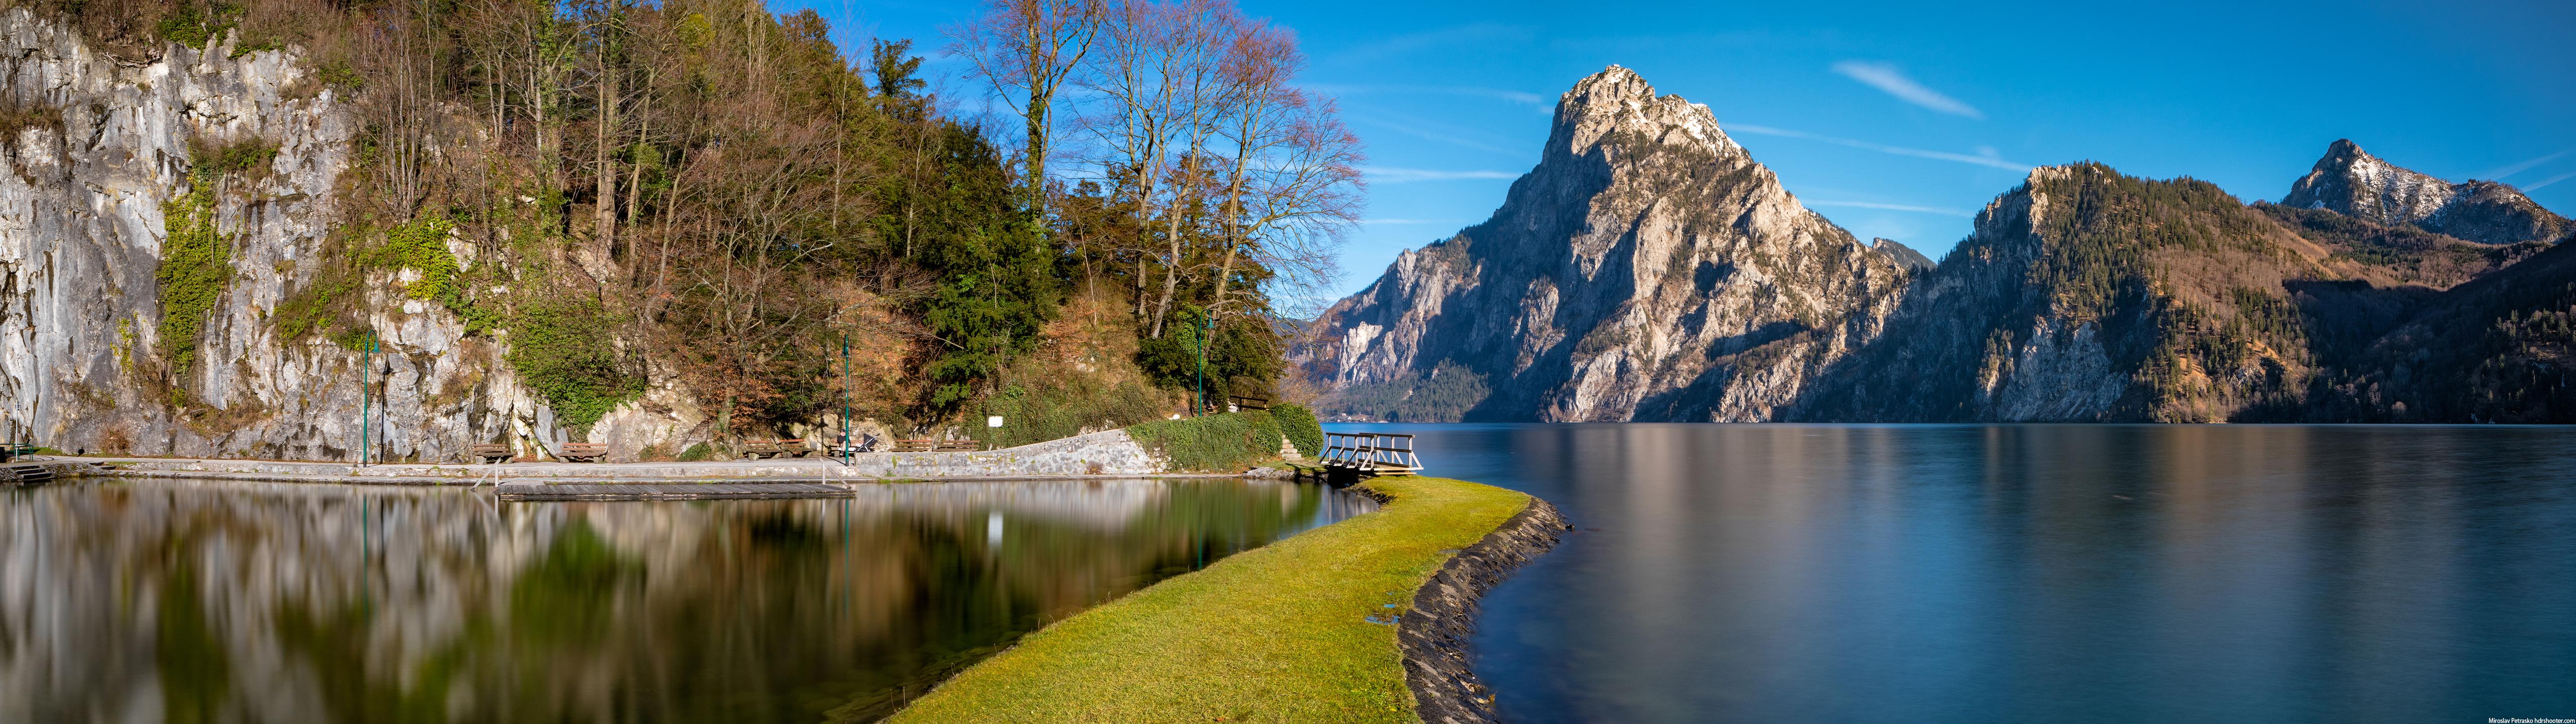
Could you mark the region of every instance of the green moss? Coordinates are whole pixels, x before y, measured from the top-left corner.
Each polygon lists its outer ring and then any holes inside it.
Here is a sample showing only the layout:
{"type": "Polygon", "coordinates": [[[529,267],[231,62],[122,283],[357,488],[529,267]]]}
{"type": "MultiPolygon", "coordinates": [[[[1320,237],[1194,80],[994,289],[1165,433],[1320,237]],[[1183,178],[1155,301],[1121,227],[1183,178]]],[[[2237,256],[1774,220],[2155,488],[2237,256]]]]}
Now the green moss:
{"type": "Polygon", "coordinates": [[[678,454],[677,459],[681,461],[703,461],[712,459],[714,454],[713,448],[709,442],[701,441],[691,445],[678,454]]]}
{"type": "Polygon", "coordinates": [[[1282,436],[1279,424],[1268,411],[1248,410],[1169,420],[1147,421],[1126,428],[1130,435],[1147,448],[1166,457],[1175,470],[1227,472],[1242,471],[1261,461],[1275,457],[1281,445],[1282,436]]]}
{"type": "Polygon", "coordinates": [[[174,369],[184,371],[193,363],[204,324],[230,277],[228,241],[216,229],[214,204],[217,174],[202,165],[190,172],[190,191],[163,203],[165,235],[162,259],[156,272],[162,314],[158,340],[161,353],[174,369]]]}
{"type": "Polygon", "coordinates": [[[1371,481],[1390,501],[1381,509],[1238,554],[1051,625],[958,675],[891,718],[890,722],[1417,722],[1394,627],[1367,619],[1405,613],[1414,593],[1455,553],[1487,535],[1530,504],[1524,493],[1456,480],[1412,477],[1371,481]]]}
{"type": "Polygon", "coordinates": [[[464,306],[454,284],[460,272],[458,260],[448,251],[446,244],[454,223],[442,215],[432,214],[396,226],[386,233],[386,242],[368,255],[368,267],[392,270],[410,269],[419,273],[421,278],[404,287],[405,295],[415,300],[448,302],[451,308],[464,306]]]}

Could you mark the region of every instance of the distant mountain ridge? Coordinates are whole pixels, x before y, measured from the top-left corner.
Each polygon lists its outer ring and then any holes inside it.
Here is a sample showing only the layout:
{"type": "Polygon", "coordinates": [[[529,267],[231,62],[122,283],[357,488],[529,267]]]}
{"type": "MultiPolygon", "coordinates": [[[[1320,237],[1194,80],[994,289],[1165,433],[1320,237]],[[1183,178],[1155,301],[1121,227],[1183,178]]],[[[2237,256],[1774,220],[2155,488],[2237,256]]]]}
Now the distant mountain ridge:
{"type": "Polygon", "coordinates": [[[1720,130],[1705,108],[1653,92],[1635,73],[1614,66],[1579,83],[1561,99],[1547,150],[1491,220],[1400,258],[1377,283],[1319,317],[1291,360],[1323,393],[1321,411],[1353,418],[1422,420],[2211,421],[2567,421],[2576,418],[2569,322],[2576,308],[2576,245],[2562,245],[2569,223],[2501,183],[2451,184],[2389,164],[2339,140],[2281,204],[2246,204],[2203,181],[2138,179],[2094,163],[2039,168],[1980,212],[1973,233],[1937,264],[1888,239],[1865,244],[1805,208],[1720,130]]]}
{"type": "Polygon", "coordinates": [[[2412,224],[2431,231],[2481,243],[2504,244],[2535,240],[2550,241],[2564,238],[2571,229],[2570,221],[2538,205],[2513,187],[2490,181],[2471,181],[2454,184],[2396,166],[2371,155],[2349,140],[2336,140],[2309,173],[2294,183],[2281,206],[2325,210],[2381,225],[2412,224]]]}

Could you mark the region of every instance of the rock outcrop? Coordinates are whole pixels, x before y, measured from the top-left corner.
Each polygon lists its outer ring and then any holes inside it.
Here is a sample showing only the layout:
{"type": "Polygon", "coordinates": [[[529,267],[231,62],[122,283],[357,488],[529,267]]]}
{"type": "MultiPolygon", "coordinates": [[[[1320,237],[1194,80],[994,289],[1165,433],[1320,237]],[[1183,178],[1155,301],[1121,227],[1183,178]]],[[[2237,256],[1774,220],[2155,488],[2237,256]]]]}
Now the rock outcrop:
{"type": "Polygon", "coordinates": [[[2569,220],[2539,206],[2513,187],[2491,181],[2471,181],[2453,184],[2394,165],[2367,153],[2350,140],[2337,140],[2304,178],[2295,182],[2280,204],[2291,207],[2330,210],[2351,218],[2388,226],[2411,224],[2433,232],[2487,244],[2510,244],[2529,241],[2557,242],[2576,230],[2569,220]]]}
{"type": "MultiPolygon", "coordinates": [[[[0,94],[20,122],[0,131],[0,154],[11,167],[0,175],[0,432],[61,447],[116,453],[353,460],[364,417],[381,433],[370,445],[381,459],[448,460],[474,441],[552,437],[551,417],[501,362],[502,342],[467,335],[463,322],[435,303],[404,298],[397,283],[417,270],[383,270],[361,291],[383,353],[362,372],[363,352],[314,337],[291,339],[279,333],[271,316],[290,295],[313,283],[329,238],[342,223],[335,201],[352,169],[358,125],[337,90],[319,81],[291,49],[238,52],[227,39],[201,49],[170,42],[147,64],[122,63],[88,46],[70,29],[19,6],[0,13],[0,94]],[[163,273],[174,229],[214,243],[203,284],[185,291],[163,273]],[[191,339],[164,339],[173,315],[196,321],[191,339]],[[205,173],[224,149],[249,149],[218,173],[205,173]],[[187,293],[212,294],[211,303],[180,304],[187,293]]],[[[667,432],[674,426],[627,408],[593,432],[611,434],[622,426],[667,432]]],[[[450,242],[451,253],[470,261],[472,246],[450,242]]]]}
{"type": "Polygon", "coordinates": [[[1721,132],[1704,108],[1653,93],[1635,74],[1613,66],[1565,94],[1541,164],[1517,182],[1493,219],[1400,258],[1373,286],[1324,313],[1294,361],[1326,391],[1320,411],[1342,418],[1417,420],[2206,421],[2576,421],[2569,266],[2559,248],[2569,222],[2494,182],[2451,184],[2386,163],[2341,140],[2282,204],[2247,204],[2204,181],[2138,179],[2094,163],[2039,168],[1979,213],[1972,233],[1937,265],[1890,239],[1864,244],[1806,209],[1721,132]]]}
{"type": "Polygon", "coordinates": [[[1673,420],[1762,419],[1798,396],[1816,368],[1875,332],[1912,276],[1900,256],[1875,250],[1804,207],[1722,130],[1706,107],[1656,93],[1637,73],[1615,66],[1582,80],[1561,97],[1541,162],[1512,186],[1502,207],[1487,221],[1420,250],[1404,253],[1372,287],[1332,307],[1315,323],[1316,338],[1293,355],[1313,380],[1337,391],[1327,406],[1407,419],[1673,420]]]}

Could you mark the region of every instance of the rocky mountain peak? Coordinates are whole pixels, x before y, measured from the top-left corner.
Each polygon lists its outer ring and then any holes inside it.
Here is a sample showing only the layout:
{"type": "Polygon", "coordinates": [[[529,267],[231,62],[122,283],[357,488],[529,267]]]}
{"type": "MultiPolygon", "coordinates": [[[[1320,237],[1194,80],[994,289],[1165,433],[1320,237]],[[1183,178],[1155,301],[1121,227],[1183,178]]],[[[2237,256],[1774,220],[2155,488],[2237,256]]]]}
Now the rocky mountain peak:
{"type": "Polygon", "coordinates": [[[1656,90],[1630,69],[1613,66],[1578,81],[1562,97],[1539,165],[1514,183],[1489,221],[1401,257],[1368,289],[1335,305],[1310,326],[1313,341],[1291,356],[1305,375],[1327,391],[1319,409],[1331,414],[1402,420],[1513,419],[1580,420],[1767,418],[1851,341],[1875,329],[1912,278],[1906,267],[1930,262],[1894,243],[1871,248],[1798,203],[1771,173],[1722,132],[1709,108],[1656,90]]]}
{"type": "Polygon", "coordinates": [[[1617,132],[1633,132],[1663,143],[1690,143],[1723,156],[1742,151],[1721,130],[1708,107],[1687,101],[1677,95],[1657,95],[1654,88],[1637,72],[1614,64],[1603,70],[1581,80],[1560,97],[1547,153],[1580,156],[1617,132]]]}
{"type": "Polygon", "coordinates": [[[2476,181],[2454,184],[2395,165],[2370,154],[2348,139],[2334,141],[2308,174],[2296,181],[2281,203],[2288,207],[2325,210],[2382,225],[2410,224],[2466,240],[2490,244],[2509,244],[2527,241],[2556,241],[2572,228],[2568,220],[2546,210],[2507,185],[2476,181]]]}
{"type": "Polygon", "coordinates": [[[1894,240],[1883,238],[1873,238],[1869,245],[1871,250],[1886,255],[1903,267],[1914,270],[1930,270],[1936,266],[1935,262],[1919,252],[1894,240]]]}

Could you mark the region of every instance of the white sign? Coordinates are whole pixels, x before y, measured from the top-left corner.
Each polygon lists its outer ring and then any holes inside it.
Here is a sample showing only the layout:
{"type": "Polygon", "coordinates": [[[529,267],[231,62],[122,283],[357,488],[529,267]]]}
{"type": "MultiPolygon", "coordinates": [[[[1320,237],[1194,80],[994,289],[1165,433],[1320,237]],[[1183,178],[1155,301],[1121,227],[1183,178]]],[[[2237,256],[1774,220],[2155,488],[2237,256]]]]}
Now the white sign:
{"type": "Polygon", "coordinates": [[[992,415],[987,418],[988,427],[998,428],[1004,426],[1004,417],[999,415],[992,415]]]}

